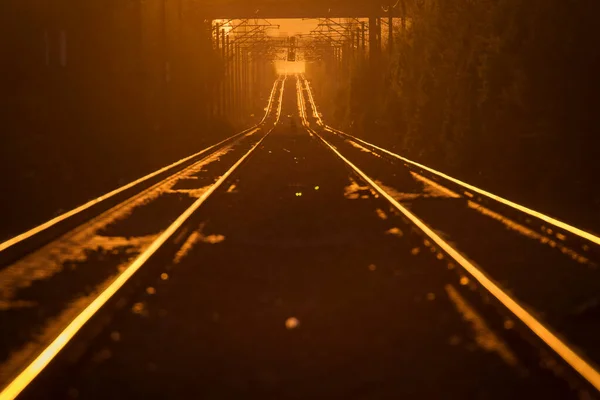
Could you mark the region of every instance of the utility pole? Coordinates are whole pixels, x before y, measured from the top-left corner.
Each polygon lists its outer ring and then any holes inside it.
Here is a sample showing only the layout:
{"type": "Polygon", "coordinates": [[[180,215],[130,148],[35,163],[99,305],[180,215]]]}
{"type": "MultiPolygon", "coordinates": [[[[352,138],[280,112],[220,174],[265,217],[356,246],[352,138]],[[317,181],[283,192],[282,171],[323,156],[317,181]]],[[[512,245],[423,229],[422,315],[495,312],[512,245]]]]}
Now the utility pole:
{"type": "Polygon", "coordinates": [[[362,59],[362,51],[364,51],[364,49],[361,49],[361,29],[362,28],[358,27],[356,29],[356,46],[358,57],[356,58],[361,59],[362,59]]]}
{"type": "Polygon", "coordinates": [[[370,56],[372,64],[377,64],[379,57],[381,49],[381,19],[378,17],[370,17],[369,20],[369,36],[370,56]]]}
{"type": "Polygon", "coordinates": [[[381,91],[381,79],[380,75],[381,61],[381,19],[377,17],[371,17],[369,20],[369,39],[370,55],[368,71],[369,69],[369,80],[370,88],[374,101],[367,103],[367,121],[372,124],[376,117],[377,109],[377,103],[376,102],[379,98],[381,91]]]}
{"type": "Polygon", "coordinates": [[[363,58],[366,56],[366,25],[365,21],[361,21],[362,42],[363,58]]]}
{"type": "Polygon", "coordinates": [[[259,77],[253,77],[252,73],[259,74],[259,67],[266,67],[265,62],[258,54],[274,50],[276,43],[265,33],[270,29],[278,28],[278,25],[274,25],[267,21],[263,23],[248,23],[248,20],[230,20],[225,23],[215,23],[216,39],[215,51],[220,55],[222,66],[222,72],[221,79],[213,85],[218,95],[216,103],[218,114],[221,118],[237,122],[242,121],[247,110],[253,88],[250,86],[255,84],[259,77]],[[251,64],[253,61],[256,65],[254,69],[251,64]]]}
{"type": "Polygon", "coordinates": [[[166,0],[161,1],[161,24],[162,46],[162,77],[161,81],[162,95],[162,100],[161,123],[163,131],[168,129],[170,113],[170,94],[168,82],[169,82],[169,51],[167,17],[167,9],[166,0]]]}
{"type": "Polygon", "coordinates": [[[390,59],[393,53],[394,42],[393,31],[393,12],[394,8],[390,3],[389,7],[388,24],[388,45],[390,57],[390,59]]]}
{"type": "Polygon", "coordinates": [[[236,95],[237,99],[237,108],[236,115],[239,120],[243,119],[242,118],[244,103],[243,75],[244,66],[245,68],[243,57],[243,51],[239,46],[236,55],[238,67],[236,71],[236,83],[237,91],[236,95]]]}
{"type": "Polygon", "coordinates": [[[238,119],[241,119],[242,110],[243,106],[243,101],[241,95],[242,91],[241,72],[243,65],[241,55],[242,50],[240,45],[236,45],[235,52],[236,64],[235,75],[236,97],[236,115],[238,119]]]}
{"type": "MultiPolygon", "coordinates": [[[[212,85],[212,97],[213,95],[212,104],[213,102],[212,113],[213,117],[220,116],[220,84],[215,84],[217,85],[212,85]]],[[[215,44],[215,50],[216,54],[220,54],[220,24],[216,22],[215,27],[215,35],[216,39],[215,44]]],[[[211,34],[212,37],[212,31],[211,34]]]]}
{"type": "Polygon", "coordinates": [[[350,44],[351,54],[350,56],[351,60],[351,64],[353,64],[356,58],[355,53],[355,33],[353,29],[350,33],[351,33],[351,39],[350,44]]]}
{"type": "Polygon", "coordinates": [[[227,69],[226,64],[227,66],[226,53],[226,46],[225,29],[221,29],[221,48],[223,67],[223,78],[220,87],[220,102],[219,100],[220,106],[220,117],[223,117],[225,114],[225,99],[226,73],[227,69]]]}
{"type": "Polygon", "coordinates": [[[233,98],[233,92],[231,83],[231,79],[232,73],[231,74],[232,66],[232,55],[230,39],[229,35],[227,35],[226,40],[226,90],[225,97],[226,99],[225,116],[231,115],[232,102],[233,98]]]}
{"type": "MultiPolygon", "coordinates": [[[[205,65],[202,71],[202,96],[204,100],[204,105],[203,116],[205,121],[212,119],[213,115],[213,94],[211,91],[209,74],[207,69],[205,65]]],[[[214,48],[212,34],[212,20],[205,20],[204,27],[204,44],[206,53],[213,55],[214,48]]]]}
{"type": "Polygon", "coordinates": [[[247,75],[248,71],[247,66],[248,68],[247,52],[248,51],[244,50],[241,55],[243,68],[242,67],[241,81],[242,91],[241,89],[243,106],[242,109],[242,113],[245,117],[246,111],[246,107],[248,99],[248,77],[247,75]]]}

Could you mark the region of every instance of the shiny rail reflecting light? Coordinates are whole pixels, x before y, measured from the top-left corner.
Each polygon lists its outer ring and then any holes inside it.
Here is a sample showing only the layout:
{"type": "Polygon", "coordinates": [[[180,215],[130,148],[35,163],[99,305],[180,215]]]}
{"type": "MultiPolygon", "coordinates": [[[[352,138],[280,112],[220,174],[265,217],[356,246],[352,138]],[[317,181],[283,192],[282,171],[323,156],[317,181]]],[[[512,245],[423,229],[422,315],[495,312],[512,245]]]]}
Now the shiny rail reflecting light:
{"type": "Polygon", "coordinates": [[[160,174],[176,167],[194,158],[198,157],[223,144],[228,141],[244,134],[254,133],[260,129],[256,126],[232,136],[199,152],[182,159],[132,182],[88,202],[74,209],[52,219],[30,230],[12,238],[0,244],[0,252],[1,252],[50,228],[90,208],[95,205],[113,197],[150,179],[160,174]]]}
{"type": "Polygon", "coordinates": [[[312,89],[310,88],[310,84],[303,74],[302,76],[302,80],[304,81],[305,85],[309,98],[313,112],[313,116],[317,119],[317,123],[323,127],[324,123],[317,109],[312,92],[312,89]]]}
{"type": "Polygon", "coordinates": [[[296,80],[297,99],[298,109],[303,126],[308,127],[309,123],[306,117],[307,112],[306,111],[305,103],[304,98],[302,94],[302,82],[298,75],[296,75],[297,82],[296,80]]]}
{"type": "Polygon", "coordinates": [[[205,201],[262,142],[267,134],[229,170],[170,226],[133,262],[115,279],[112,284],[96,297],[94,301],[83,310],[34,361],[23,370],[0,394],[0,400],[13,399],[26,388],[41,371],[47,366],[75,335],[116,292],[152,257],[177,231],[205,201]]]}
{"type": "MultiPolygon", "coordinates": [[[[411,165],[422,169],[479,194],[546,222],[573,234],[596,244],[600,246],[600,237],[552,217],[531,209],[509,200],[455,178],[429,167],[406,158],[390,151],[331,127],[323,123],[322,119],[318,117],[318,123],[326,130],[349,138],[355,141],[378,150],[411,165]]],[[[318,115],[317,108],[308,83],[306,83],[310,102],[315,114],[318,115]]]]}
{"type": "Polygon", "coordinates": [[[271,109],[272,109],[273,103],[278,86],[281,81],[281,77],[279,77],[274,83],[273,87],[270,94],[268,105],[267,105],[265,114],[263,118],[259,124],[260,125],[264,123],[270,113],[271,109]]]}
{"type": "Polygon", "coordinates": [[[282,111],[283,100],[283,96],[285,87],[285,84],[287,80],[287,75],[284,75],[282,81],[278,107],[277,116],[275,124],[279,123],[282,111]]]}
{"type": "MultiPolygon", "coordinates": [[[[241,158],[180,216],[100,294],[80,313],[76,316],[56,338],[0,392],[0,400],[11,400],[17,397],[48,365],[79,331],[125,284],[180,228],[198,209],[232,174],[255,150],[272,131],[271,129],[241,158]]],[[[283,85],[281,91],[283,92],[283,85]]]]}
{"type": "Polygon", "coordinates": [[[341,135],[346,136],[353,140],[374,148],[398,159],[409,164],[427,171],[431,173],[461,186],[486,197],[541,220],[600,246],[600,237],[547,215],[526,207],[514,202],[477,187],[421,164],[408,159],[390,151],[333,128],[326,126],[325,130],[341,135]]]}
{"type": "Polygon", "coordinates": [[[141,178],[114,190],[50,220],[32,229],[14,237],[0,244],[0,252],[1,252],[50,228],[94,206],[148,180],[180,165],[194,158],[198,157],[223,144],[228,141],[244,134],[252,134],[258,131],[259,126],[263,124],[270,113],[274,100],[276,91],[281,79],[279,79],[274,84],[269,98],[269,102],[264,116],[260,123],[257,125],[225,139],[218,143],[164,167],[141,178]]]}
{"type": "Polygon", "coordinates": [[[524,308],[521,304],[511,297],[474,264],[456,250],[416,216],[403,206],[362,171],[346,158],[334,147],[313,130],[314,134],[366,182],[385,198],[447,254],[459,264],[490,293],[518,318],[545,343],[595,388],[600,391],[600,372],[596,369],[547,327],[524,308]]]}
{"type": "MultiPolygon", "coordinates": [[[[312,133],[316,136],[339,157],[366,182],[372,187],[415,225],[476,280],[491,294],[499,301],[557,354],[595,388],[600,391],[600,372],[553,332],[524,308],[521,304],[509,295],[473,263],[456,250],[416,216],[403,206],[361,170],[346,158],[342,154],[315,131],[311,129],[312,133]]],[[[468,284],[469,279],[465,276],[460,279],[460,284],[468,284]]],[[[358,140],[364,144],[371,145],[366,142],[358,140]]],[[[474,186],[471,190],[478,191],[474,186]]]]}

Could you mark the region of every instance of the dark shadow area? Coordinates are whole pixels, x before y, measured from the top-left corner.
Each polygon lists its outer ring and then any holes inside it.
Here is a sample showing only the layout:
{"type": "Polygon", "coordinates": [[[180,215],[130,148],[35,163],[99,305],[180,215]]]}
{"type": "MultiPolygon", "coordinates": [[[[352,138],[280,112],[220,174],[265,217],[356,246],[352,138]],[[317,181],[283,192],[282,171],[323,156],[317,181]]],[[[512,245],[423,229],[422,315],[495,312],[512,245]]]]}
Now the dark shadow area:
{"type": "Polygon", "coordinates": [[[600,232],[600,188],[598,184],[600,150],[600,121],[597,117],[600,61],[600,43],[596,16],[600,10],[599,2],[587,0],[570,3],[560,0],[504,1],[500,2],[440,1],[420,2],[401,0],[398,4],[394,30],[394,47],[391,55],[385,39],[382,55],[361,56],[362,47],[337,62],[333,59],[309,65],[308,75],[313,81],[317,99],[326,120],[332,125],[488,190],[586,229],[600,232]]]}
{"type": "Polygon", "coordinates": [[[67,1],[23,0],[7,0],[0,11],[0,47],[3,52],[0,79],[0,210],[0,242],[118,187],[209,146],[261,120],[274,77],[273,69],[267,62],[257,61],[253,68],[253,97],[244,101],[228,97],[229,104],[224,105],[222,99],[232,88],[233,72],[226,74],[225,63],[211,36],[212,22],[205,19],[200,9],[173,2],[163,7],[162,2],[123,2],[92,0],[81,3],[67,1]]]}

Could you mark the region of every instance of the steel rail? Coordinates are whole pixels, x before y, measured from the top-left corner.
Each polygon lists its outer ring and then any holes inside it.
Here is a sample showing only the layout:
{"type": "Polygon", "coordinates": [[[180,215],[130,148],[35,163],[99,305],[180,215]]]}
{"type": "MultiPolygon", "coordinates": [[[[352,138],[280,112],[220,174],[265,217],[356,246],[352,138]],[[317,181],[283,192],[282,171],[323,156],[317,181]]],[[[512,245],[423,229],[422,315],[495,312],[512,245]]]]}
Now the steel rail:
{"type": "Polygon", "coordinates": [[[344,132],[331,127],[325,124],[319,115],[308,83],[304,77],[306,84],[312,108],[318,122],[325,130],[346,137],[359,143],[370,147],[402,161],[412,166],[426,171],[436,176],[458,185],[463,188],[483,196],[545,222],[579,237],[600,246],[600,237],[594,234],[542,213],[514,202],[485,190],[477,187],[441,172],[397,154],[344,132]]]}
{"type": "MultiPolygon", "coordinates": [[[[337,149],[311,128],[306,128],[316,137],[380,195],[391,204],[425,235],[466,271],[484,288],[529,329],[583,378],[597,390],[600,391],[600,370],[589,361],[569,344],[560,338],[551,328],[547,326],[530,313],[519,301],[513,298],[497,283],[485,274],[476,264],[469,260],[408,209],[401,204],[364,172],[340,153],[337,149]]],[[[307,84],[307,90],[310,94],[310,88],[307,84]]]]}
{"type": "MultiPolygon", "coordinates": [[[[223,175],[187,209],[141,254],[123,270],[115,280],[105,289],[58,334],[52,342],[39,353],[37,357],[22,370],[0,393],[0,400],[11,400],[16,398],[49,364],[99,310],[133,277],[135,273],[147,263],[167,242],[173,238],[180,229],[202,205],[238,168],[260,145],[269,134],[273,131],[273,127],[223,175]]],[[[285,78],[281,90],[280,103],[283,96],[285,78]]],[[[281,114],[281,103],[278,109],[277,123],[281,114]]]]}
{"type": "Polygon", "coordinates": [[[370,147],[402,161],[412,166],[426,171],[436,176],[458,185],[463,188],[483,196],[545,222],[595,244],[600,246],[600,237],[594,234],[542,213],[477,187],[441,172],[429,167],[401,156],[388,150],[328,126],[323,127],[333,133],[347,137],[354,141],[370,147]]]}
{"type": "Polygon", "coordinates": [[[196,153],[184,158],[114,190],[60,215],[33,228],[12,238],[0,243],[0,254],[8,249],[37,235],[95,206],[151,179],[161,174],[174,169],[189,161],[206,154],[211,151],[236,138],[248,133],[257,131],[265,121],[269,114],[272,105],[273,95],[280,80],[277,80],[274,85],[268,107],[263,120],[255,126],[233,135],[196,153]]]}

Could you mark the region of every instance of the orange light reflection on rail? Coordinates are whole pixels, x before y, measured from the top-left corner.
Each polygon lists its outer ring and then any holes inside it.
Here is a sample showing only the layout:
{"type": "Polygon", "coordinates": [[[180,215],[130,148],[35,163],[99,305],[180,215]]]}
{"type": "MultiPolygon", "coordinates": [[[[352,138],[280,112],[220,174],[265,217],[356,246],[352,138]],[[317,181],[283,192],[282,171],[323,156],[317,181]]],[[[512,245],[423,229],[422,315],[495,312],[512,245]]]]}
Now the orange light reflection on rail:
{"type": "MultiPolygon", "coordinates": [[[[94,315],[159,249],[168,240],[175,234],[178,230],[215,190],[220,187],[254,150],[258,148],[271,131],[262,138],[181,215],[141,254],[101,293],[79,314],[75,317],[59,335],[28,365],[0,392],[0,400],[13,400],[31,383],[56,356],[76,334],[94,315]]],[[[165,279],[166,274],[162,274],[161,279],[165,279]]],[[[282,85],[281,92],[283,93],[284,86],[282,85]]],[[[278,113],[280,114],[281,104],[278,113]]]]}
{"type": "MultiPolygon", "coordinates": [[[[600,237],[573,226],[549,216],[536,211],[469,184],[426,166],[401,156],[388,150],[375,145],[324,124],[319,116],[318,120],[319,125],[323,126],[327,131],[345,136],[363,144],[383,152],[402,161],[427,171],[459,185],[474,192],[487,197],[539,219],[560,228],[573,234],[596,244],[600,246],[600,237]]],[[[312,96],[312,91],[307,82],[306,86],[309,94],[309,98],[315,114],[318,115],[316,105],[312,96]]]]}
{"type": "MultiPolygon", "coordinates": [[[[547,327],[524,308],[518,301],[514,299],[491,279],[478,267],[459,252],[410,211],[396,200],[361,170],[346,158],[334,147],[322,138],[317,132],[313,131],[316,136],[383,197],[387,200],[447,254],[475,279],[491,294],[498,300],[557,354],[594,387],[600,391],[600,372],[547,327]]],[[[469,278],[463,277],[460,282],[467,284],[469,278]]]]}

